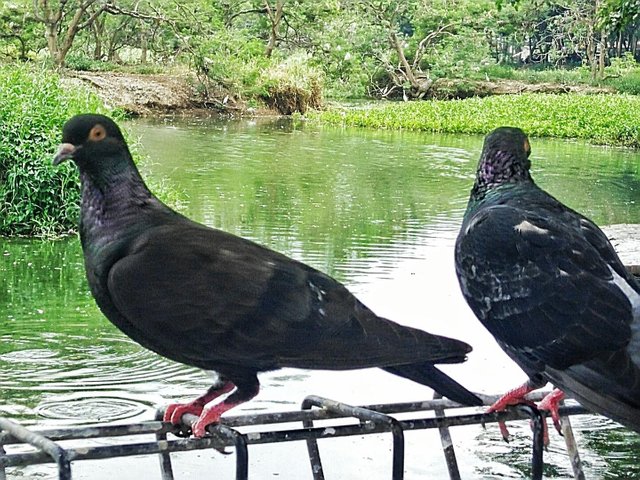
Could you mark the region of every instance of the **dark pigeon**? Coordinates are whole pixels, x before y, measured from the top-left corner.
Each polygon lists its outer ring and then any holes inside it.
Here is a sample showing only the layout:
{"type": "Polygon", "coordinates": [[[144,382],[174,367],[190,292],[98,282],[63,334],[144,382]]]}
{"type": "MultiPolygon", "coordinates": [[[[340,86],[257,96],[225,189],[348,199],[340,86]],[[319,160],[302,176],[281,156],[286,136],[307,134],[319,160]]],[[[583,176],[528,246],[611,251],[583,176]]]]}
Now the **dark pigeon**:
{"type": "Polygon", "coordinates": [[[80,170],[82,194],[80,230],[87,277],[93,296],[104,315],[122,331],[144,347],[172,360],[219,373],[219,379],[207,393],[190,403],[169,405],[164,418],[178,424],[184,412],[201,415],[193,434],[203,436],[207,425],[216,422],[225,411],[256,396],[260,388],[256,373],[287,367],[338,370],[378,367],[430,387],[453,400],[467,405],[479,405],[482,401],[439,370],[433,364],[462,362],[471,348],[466,343],[400,325],[375,315],[336,280],[302,263],[240,237],[196,223],[167,207],[149,191],[137,170],[118,126],[104,115],[79,115],[66,122],[55,165],[70,157],[80,170]],[[231,393],[224,401],[212,402],[220,395],[231,393]]]}
{"type": "MultiPolygon", "coordinates": [[[[530,175],[530,147],[527,137],[520,129],[503,127],[495,130],[486,137],[470,198],[455,248],[456,270],[463,295],[475,314],[509,356],[529,375],[529,382],[506,395],[494,405],[494,410],[519,401],[525,394],[550,382],[575,398],[588,407],[640,433],[640,286],[624,267],[604,233],[589,219],[564,205],[536,185],[530,175]]],[[[564,396],[557,390],[543,404],[551,410],[558,428],[557,403],[564,396]]]]}

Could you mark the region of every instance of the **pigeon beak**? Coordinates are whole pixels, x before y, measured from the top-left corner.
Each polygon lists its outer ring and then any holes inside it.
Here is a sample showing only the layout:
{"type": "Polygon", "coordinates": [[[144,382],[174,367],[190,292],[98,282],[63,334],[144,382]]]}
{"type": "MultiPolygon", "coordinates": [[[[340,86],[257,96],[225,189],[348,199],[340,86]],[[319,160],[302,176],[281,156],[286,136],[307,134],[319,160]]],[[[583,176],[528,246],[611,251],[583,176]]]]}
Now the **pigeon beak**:
{"type": "Polygon", "coordinates": [[[62,162],[68,159],[73,157],[76,151],[76,147],[72,144],[68,143],[63,143],[59,145],[56,155],[53,160],[53,165],[58,165],[62,162]]]}

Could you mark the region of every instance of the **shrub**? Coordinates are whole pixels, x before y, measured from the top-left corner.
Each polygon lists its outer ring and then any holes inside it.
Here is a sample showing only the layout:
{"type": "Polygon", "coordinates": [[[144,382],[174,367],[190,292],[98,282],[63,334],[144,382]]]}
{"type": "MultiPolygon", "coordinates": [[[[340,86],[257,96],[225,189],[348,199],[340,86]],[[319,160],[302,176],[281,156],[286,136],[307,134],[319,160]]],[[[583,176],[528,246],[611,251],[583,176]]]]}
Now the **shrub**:
{"type": "Polygon", "coordinates": [[[190,61],[207,89],[212,86],[220,86],[224,89],[234,93],[237,97],[244,99],[261,93],[255,85],[261,72],[271,61],[264,56],[264,46],[259,39],[248,39],[239,31],[222,30],[216,35],[209,37],[205,41],[199,42],[190,50],[190,61]]]}
{"type": "Polygon", "coordinates": [[[515,80],[530,83],[554,83],[574,85],[581,84],[592,84],[589,69],[583,67],[575,68],[538,68],[529,66],[516,68],[516,66],[491,63],[488,63],[479,68],[478,75],[474,75],[473,78],[484,79],[504,79],[515,80]]]}
{"type": "Polygon", "coordinates": [[[259,81],[264,90],[263,99],[271,108],[275,108],[281,113],[287,115],[297,112],[304,114],[309,108],[320,108],[322,101],[323,72],[310,64],[310,56],[305,53],[295,53],[281,62],[274,65],[262,72],[259,81]]]}
{"type": "Polygon", "coordinates": [[[605,83],[615,89],[621,93],[625,93],[635,95],[640,95],[640,69],[634,71],[621,75],[623,76],[607,79],[605,83]]]}
{"type": "Polygon", "coordinates": [[[0,138],[0,235],[21,235],[44,236],[58,235],[74,228],[77,223],[77,207],[79,200],[78,176],[74,167],[69,163],[56,167],[52,165],[53,152],[60,139],[61,129],[65,121],[74,114],[86,112],[107,112],[97,97],[82,89],[71,89],[61,86],[58,77],[50,71],[39,71],[16,65],[0,67],[0,130],[2,134],[0,138]]]}

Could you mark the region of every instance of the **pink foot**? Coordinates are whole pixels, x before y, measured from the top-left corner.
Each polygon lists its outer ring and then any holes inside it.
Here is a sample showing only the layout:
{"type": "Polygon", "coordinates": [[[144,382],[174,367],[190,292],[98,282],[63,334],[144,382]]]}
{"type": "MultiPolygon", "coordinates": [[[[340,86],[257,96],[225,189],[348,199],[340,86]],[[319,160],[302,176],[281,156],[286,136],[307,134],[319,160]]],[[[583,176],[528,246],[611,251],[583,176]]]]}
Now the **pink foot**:
{"type": "Polygon", "coordinates": [[[163,421],[168,422],[175,424],[179,424],[181,419],[183,415],[188,413],[194,415],[199,416],[204,408],[204,404],[200,404],[199,399],[197,399],[191,402],[182,404],[178,403],[169,404],[164,412],[163,421]],[[173,421],[174,416],[178,421],[173,421]]]}
{"type": "MultiPolygon", "coordinates": [[[[554,425],[559,434],[562,435],[561,423],[560,421],[559,408],[562,401],[564,400],[565,396],[564,392],[557,388],[547,395],[540,401],[538,405],[538,409],[541,410],[549,411],[554,425]]],[[[548,431],[547,433],[547,441],[548,439],[548,431]]]]}
{"type": "Polygon", "coordinates": [[[194,437],[203,437],[206,435],[208,426],[214,424],[219,423],[222,414],[236,406],[244,402],[245,401],[233,402],[228,402],[226,401],[206,408],[204,410],[192,428],[194,437]]]}
{"type": "MultiPolygon", "coordinates": [[[[509,406],[525,403],[534,406],[533,402],[529,401],[524,398],[527,394],[535,390],[528,382],[506,393],[487,409],[486,413],[490,413],[504,411],[509,406]]],[[[508,442],[510,435],[505,423],[506,422],[500,421],[499,426],[501,434],[504,440],[508,442]]]]}
{"type": "Polygon", "coordinates": [[[223,383],[220,387],[212,387],[203,395],[190,402],[181,404],[179,403],[170,404],[166,409],[163,418],[164,422],[170,422],[175,425],[179,425],[183,415],[188,413],[193,415],[200,416],[205,408],[206,404],[224,394],[229,392],[235,388],[234,384],[228,381],[223,383]]]}

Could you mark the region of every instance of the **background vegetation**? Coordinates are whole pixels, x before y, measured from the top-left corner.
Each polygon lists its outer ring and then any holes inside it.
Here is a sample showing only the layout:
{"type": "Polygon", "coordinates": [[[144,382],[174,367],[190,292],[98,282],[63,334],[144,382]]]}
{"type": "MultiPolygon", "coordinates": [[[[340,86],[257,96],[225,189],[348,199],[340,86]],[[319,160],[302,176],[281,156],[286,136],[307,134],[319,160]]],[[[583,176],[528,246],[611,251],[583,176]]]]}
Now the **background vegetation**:
{"type": "Polygon", "coordinates": [[[585,138],[598,143],[640,146],[638,103],[633,95],[640,93],[638,34],[640,23],[640,0],[317,0],[5,0],[0,7],[0,235],[56,235],[74,227],[78,192],[76,176],[69,167],[54,171],[48,162],[65,119],[80,111],[105,111],[105,107],[88,92],[60,86],[66,69],[190,75],[199,89],[221,106],[268,104],[284,113],[303,112],[321,106],[322,98],[345,99],[349,98],[436,99],[435,87],[454,78],[453,95],[475,95],[477,84],[494,80],[606,86],[628,95],[536,95],[495,97],[451,102],[434,101],[330,111],[317,115],[324,121],[383,127],[483,133],[501,123],[523,126],[530,134],[585,138]]]}
{"type": "Polygon", "coordinates": [[[312,118],[321,120],[326,123],[379,128],[419,130],[452,133],[473,133],[484,134],[500,125],[520,126],[530,135],[534,136],[584,139],[596,144],[640,147],[640,97],[629,95],[575,95],[523,94],[519,95],[505,95],[482,98],[475,97],[461,100],[395,103],[383,103],[347,108],[336,108],[312,114],[312,118]]]}
{"type": "Polygon", "coordinates": [[[2,129],[0,140],[0,235],[55,235],[74,229],[77,223],[77,208],[79,201],[78,175],[71,163],[54,168],[52,161],[56,146],[60,141],[62,125],[73,114],[89,111],[107,113],[100,101],[86,90],[63,88],[57,76],[48,71],[12,66],[0,68],[0,125],[2,129]]]}
{"type": "Polygon", "coordinates": [[[639,90],[640,74],[636,67],[640,2],[631,0],[320,0],[312,2],[301,0],[6,0],[0,7],[0,58],[25,61],[44,59],[52,65],[84,70],[127,69],[147,74],[188,69],[198,77],[203,89],[216,88],[238,100],[266,98],[283,75],[273,75],[274,69],[286,68],[288,58],[295,57],[299,68],[309,68],[312,75],[323,80],[326,96],[342,98],[368,96],[418,98],[428,97],[433,81],[442,77],[486,80],[498,78],[579,83],[603,83],[634,93],[639,90]]]}

